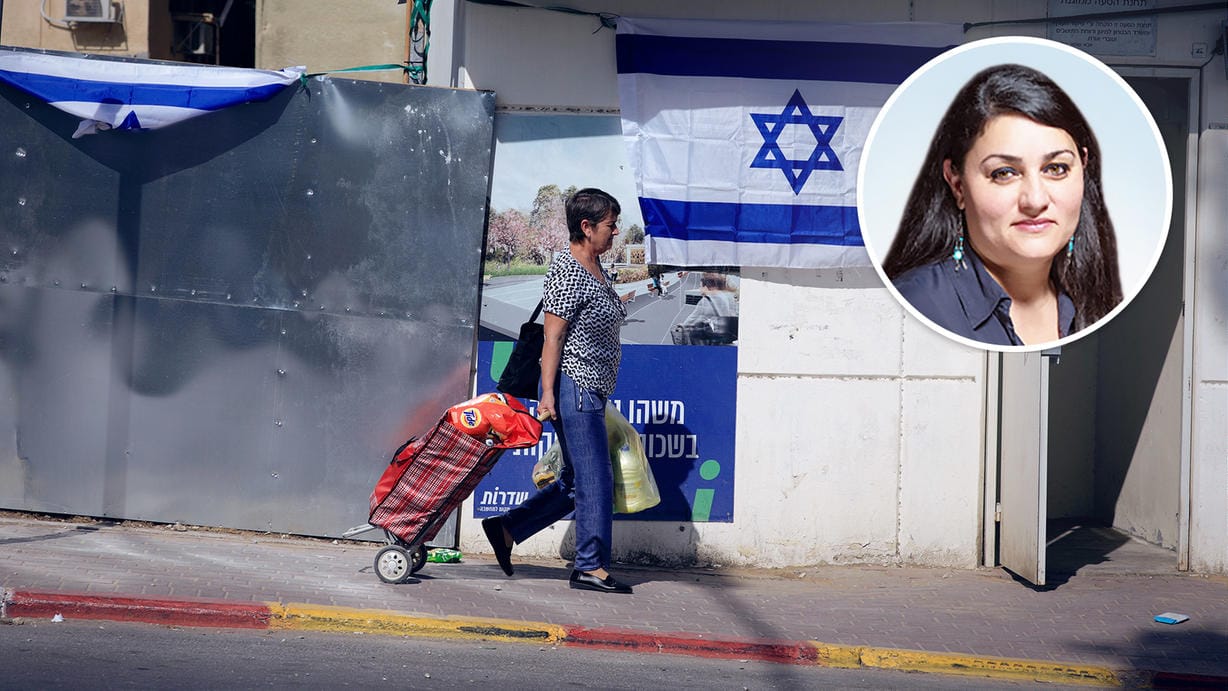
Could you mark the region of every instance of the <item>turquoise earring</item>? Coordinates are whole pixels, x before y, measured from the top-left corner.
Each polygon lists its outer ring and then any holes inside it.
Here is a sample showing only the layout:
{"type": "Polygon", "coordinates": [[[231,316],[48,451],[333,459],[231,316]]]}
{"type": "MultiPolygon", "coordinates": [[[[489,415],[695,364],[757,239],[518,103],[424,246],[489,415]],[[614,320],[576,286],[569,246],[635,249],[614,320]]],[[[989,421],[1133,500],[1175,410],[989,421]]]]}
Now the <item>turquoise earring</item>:
{"type": "Polygon", "coordinates": [[[955,271],[959,271],[962,268],[966,269],[967,267],[964,261],[965,254],[964,245],[964,233],[961,221],[961,227],[952,254],[952,259],[955,264],[955,271]]]}
{"type": "Polygon", "coordinates": [[[1067,250],[1066,251],[1066,255],[1068,259],[1072,259],[1073,255],[1074,245],[1074,240],[1073,235],[1068,242],[1067,250]]]}

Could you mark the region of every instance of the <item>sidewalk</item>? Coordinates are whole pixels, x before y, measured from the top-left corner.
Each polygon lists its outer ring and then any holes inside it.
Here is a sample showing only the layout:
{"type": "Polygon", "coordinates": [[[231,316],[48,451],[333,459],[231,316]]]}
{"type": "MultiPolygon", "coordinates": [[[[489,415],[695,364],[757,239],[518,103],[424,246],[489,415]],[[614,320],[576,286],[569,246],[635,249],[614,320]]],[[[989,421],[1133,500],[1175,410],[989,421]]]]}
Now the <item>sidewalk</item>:
{"type": "Polygon", "coordinates": [[[618,576],[636,587],[634,596],[620,596],[569,590],[565,561],[516,561],[516,576],[505,578],[489,555],[468,555],[458,564],[428,563],[415,581],[400,585],[382,584],[371,567],[380,545],[260,534],[97,522],[44,520],[20,514],[0,514],[0,587],[4,592],[4,616],[139,620],[181,625],[299,628],[475,638],[741,658],[848,667],[876,667],[1108,685],[1202,681],[1228,688],[1228,578],[1190,575],[1073,577],[1053,590],[1036,592],[1000,570],[958,570],[860,566],[812,568],[801,571],[729,570],[673,570],[617,565],[618,576]],[[1173,627],[1153,622],[1153,615],[1171,611],[1187,614],[1191,620],[1173,627]]]}

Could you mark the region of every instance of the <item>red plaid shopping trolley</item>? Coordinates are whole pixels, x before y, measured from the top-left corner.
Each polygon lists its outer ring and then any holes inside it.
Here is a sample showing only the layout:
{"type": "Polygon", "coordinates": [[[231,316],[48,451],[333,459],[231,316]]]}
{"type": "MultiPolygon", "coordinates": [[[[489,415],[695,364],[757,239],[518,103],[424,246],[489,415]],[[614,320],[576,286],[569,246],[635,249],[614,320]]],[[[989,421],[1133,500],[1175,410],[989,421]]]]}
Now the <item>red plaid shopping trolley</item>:
{"type": "Polygon", "coordinates": [[[451,512],[470,495],[477,484],[491,469],[505,449],[531,447],[540,441],[542,426],[515,397],[502,394],[486,394],[450,408],[433,428],[423,436],[411,438],[397,449],[371,495],[368,525],[347,531],[347,537],[374,527],[384,529],[389,544],[375,556],[375,571],[382,581],[392,583],[404,583],[426,563],[426,543],[435,537],[451,512]]]}

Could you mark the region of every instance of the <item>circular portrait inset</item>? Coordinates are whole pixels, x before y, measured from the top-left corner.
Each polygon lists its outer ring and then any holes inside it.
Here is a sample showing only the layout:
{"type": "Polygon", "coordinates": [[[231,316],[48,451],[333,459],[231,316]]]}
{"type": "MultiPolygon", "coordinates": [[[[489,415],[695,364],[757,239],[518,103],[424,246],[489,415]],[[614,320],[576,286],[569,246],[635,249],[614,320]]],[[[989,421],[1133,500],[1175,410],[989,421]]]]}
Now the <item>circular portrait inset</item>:
{"type": "Polygon", "coordinates": [[[1141,289],[1157,263],[1167,234],[1172,204],[1171,169],[1158,128],[1142,101],[1118,75],[1091,56],[1063,44],[1036,38],[1004,37],[977,41],[954,48],[919,68],[889,97],[870,131],[858,178],[858,214],[866,249],[892,294],[914,315],[939,332],[967,345],[1002,351],[1048,349],[1089,334],[1120,312],[1141,289]]]}

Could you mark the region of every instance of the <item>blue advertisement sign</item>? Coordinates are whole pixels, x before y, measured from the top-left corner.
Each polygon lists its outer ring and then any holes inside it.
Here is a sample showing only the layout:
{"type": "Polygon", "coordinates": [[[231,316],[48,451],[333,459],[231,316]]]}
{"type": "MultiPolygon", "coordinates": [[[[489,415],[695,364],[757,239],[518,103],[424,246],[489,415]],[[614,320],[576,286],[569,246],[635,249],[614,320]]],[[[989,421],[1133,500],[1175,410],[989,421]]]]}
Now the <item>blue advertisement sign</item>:
{"type": "MultiPolygon", "coordinates": [[[[732,522],[734,501],[734,458],[737,348],[725,346],[624,345],[618,386],[610,401],[639,433],[661,496],[661,504],[637,514],[616,515],[616,519],[707,522],[732,522]]],[[[535,448],[506,452],[474,492],[474,518],[503,514],[536,491],[530,475],[534,464],[555,440],[549,423],[541,443],[535,448]]],[[[494,391],[496,376],[502,369],[513,344],[509,341],[479,341],[477,391],[494,391]]],[[[532,411],[536,402],[527,402],[532,411]]]]}

